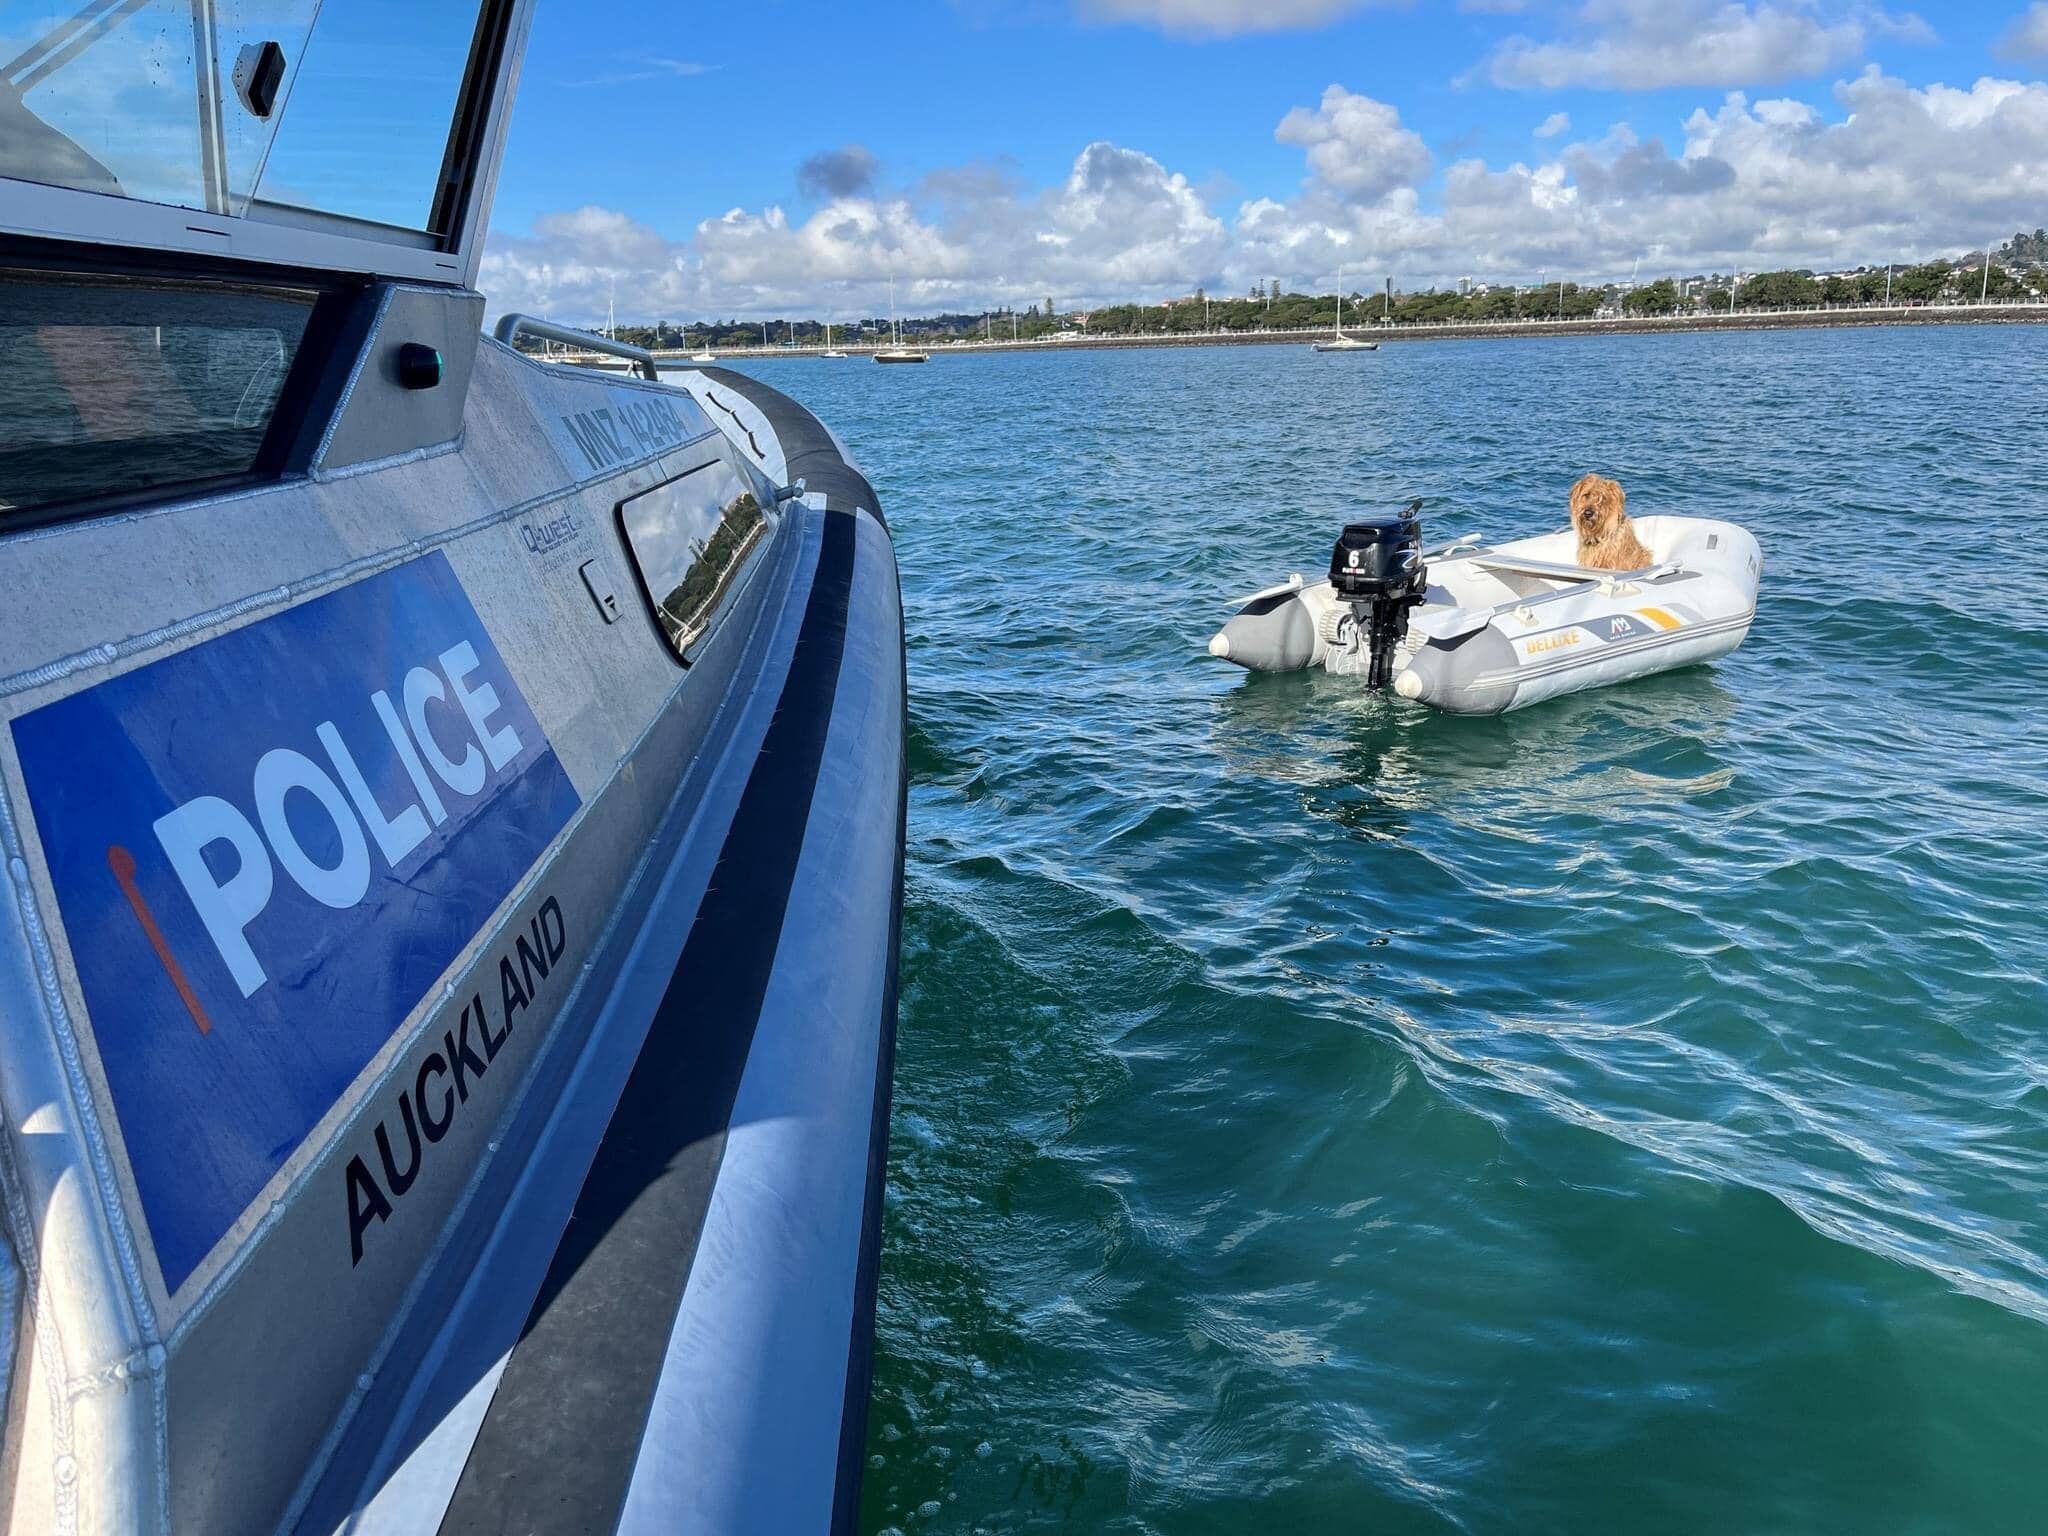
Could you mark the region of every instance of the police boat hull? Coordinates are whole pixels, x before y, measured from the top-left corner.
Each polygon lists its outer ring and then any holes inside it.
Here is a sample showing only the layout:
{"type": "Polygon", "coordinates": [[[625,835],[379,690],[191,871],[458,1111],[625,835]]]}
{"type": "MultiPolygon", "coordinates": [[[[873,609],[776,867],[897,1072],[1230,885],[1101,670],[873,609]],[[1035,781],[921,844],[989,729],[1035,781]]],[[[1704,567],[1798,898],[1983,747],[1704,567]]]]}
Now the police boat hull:
{"type": "MultiPolygon", "coordinates": [[[[0,962],[0,1090],[26,1220],[15,1230],[17,1529],[90,1531],[824,1529],[851,1518],[861,1441],[892,1042],[903,801],[901,617],[889,534],[871,487],[817,421],[754,381],[705,371],[671,387],[544,366],[474,331],[478,300],[446,298],[444,352],[470,373],[460,428],[443,444],[353,438],[354,413],[391,407],[359,393],[329,440],[354,446],[301,481],[0,538],[0,580],[23,597],[0,615],[9,881],[0,962]],[[754,527],[681,663],[634,566],[635,507],[688,517],[696,477],[753,498],[754,527]]],[[[427,323],[421,303],[391,295],[365,349],[427,323]]]]}
{"type": "MultiPolygon", "coordinates": [[[[36,131],[0,140],[0,697],[0,1527],[38,1535],[852,1530],[858,1503],[895,1022],[905,783],[903,633],[892,541],[876,492],[829,429],[773,389],[714,368],[658,380],[651,359],[606,337],[555,338],[632,360],[638,377],[551,365],[519,348],[520,316],[482,334],[481,241],[531,2],[503,0],[458,34],[394,12],[384,29],[410,69],[443,38],[462,83],[446,148],[416,158],[419,229],[274,202],[223,176],[275,120],[317,6],[278,7],[219,100],[212,9],[198,19],[202,118],[185,117],[205,191],[188,205],[129,197],[181,143],[162,120],[75,115],[41,83],[20,93],[36,131]]],[[[156,55],[89,48],[134,8],[47,40],[38,80],[81,52],[115,73],[156,55]]]]}
{"type": "MultiPolygon", "coordinates": [[[[1576,692],[1717,659],[1739,647],[1753,622],[1762,563],[1754,536],[1730,522],[1672,516],[1636,518],[1634,526],[1655,561],[1642,571],[1619,573],[1579,568],[1572,530],[1486,547],[1471,541],[1428,553],[1421,601],[1409,609],[1388,676],[1396,694],[1455,714],[1497,714],[1576,692]]],[[[1252,595],[1209,644],[1210,654],[1256,671],[1292,671],[1318,667],[1337,675],[1366,676],[1370,657],[1350,605],[1328,580],[1308,584],[1298,578],[1252,595]]]]}

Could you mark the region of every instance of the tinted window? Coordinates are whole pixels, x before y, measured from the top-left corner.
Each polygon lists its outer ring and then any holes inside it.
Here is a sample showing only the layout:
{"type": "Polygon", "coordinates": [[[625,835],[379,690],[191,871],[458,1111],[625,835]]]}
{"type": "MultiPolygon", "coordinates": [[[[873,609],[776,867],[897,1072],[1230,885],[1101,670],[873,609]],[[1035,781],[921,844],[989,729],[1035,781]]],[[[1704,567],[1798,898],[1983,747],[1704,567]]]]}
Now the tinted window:
{"type": "Polygon", "coordinates": [[[720,459],[620,506],[621,525],[645,593],[664,636],[679,658],[687,660],[693,647],[711,630],[723,598],[770,527],[755,486],[731,465],[720,459]]]}
{"type": "Polygon", "coordinates": [[[246,474],[255,467],[318,295],[310,291],[109,280],[0,271],[0,516],[55,503],[246,474]]]}

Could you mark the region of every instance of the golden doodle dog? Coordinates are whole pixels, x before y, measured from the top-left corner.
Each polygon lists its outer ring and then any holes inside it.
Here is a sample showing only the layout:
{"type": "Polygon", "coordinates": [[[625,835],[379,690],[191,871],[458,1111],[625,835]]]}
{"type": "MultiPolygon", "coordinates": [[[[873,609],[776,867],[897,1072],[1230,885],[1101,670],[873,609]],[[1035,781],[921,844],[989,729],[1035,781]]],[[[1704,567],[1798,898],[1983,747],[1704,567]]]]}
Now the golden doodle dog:
{"type": "Polygon", "coordinates": [[[1578,538],[1578,564],[1589,568],[1618,571],[1639,570],[1654,563],[1654,557],[1636,534],[1626,511],[1626,493],[1618,481],[1595,474],[1586,474],[1571,489],[1569,503],[1571,522],[1578,538]]]}

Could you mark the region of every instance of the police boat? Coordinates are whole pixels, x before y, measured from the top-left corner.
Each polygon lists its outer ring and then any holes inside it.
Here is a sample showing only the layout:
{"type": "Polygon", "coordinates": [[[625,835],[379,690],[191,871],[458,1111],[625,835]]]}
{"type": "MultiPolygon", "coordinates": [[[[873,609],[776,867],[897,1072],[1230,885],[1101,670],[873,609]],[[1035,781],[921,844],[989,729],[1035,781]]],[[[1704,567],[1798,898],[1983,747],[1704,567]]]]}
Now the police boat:
{"type": "Polygon", "coordinates": [[[861,1463],[893,1037],[904,808],[903,638],[891,537],[873,487],[830,431],[783,395],[711,367],[663,384],[639,351],[509,315],[486,337],[479,258],[533,0],[402,8],[100,4],[5,32],[27,45],[0,78],[0,880],[1,1520],[18,1533],[850,1531],[861,1463]],[[554,367],[520,349],[536,333],[621,356],[632,376],[554,367]]]}
{"type": "Polygon", "coordinates": [[[1577,565],[1577,535],[1571,530],[1488,546],[1475,537],[1425,550],[1419,500],[1398,513],[1350,523],[1337,541],[1327,579],[1308,584],[1298,575],[1239,600],[1239,610],[1208,643],[1209,654],[1255,671],[1284,672],[1319,667],[1452,713],[1487,715],[1728,655],[1742,643],[1754,618],[1762,565],[1760,548],[1751,533],[1729,522],[1668,515],[1636,518],[1632,526],[1654,559],[1643,569],[1616,573],[1577,565]]]}

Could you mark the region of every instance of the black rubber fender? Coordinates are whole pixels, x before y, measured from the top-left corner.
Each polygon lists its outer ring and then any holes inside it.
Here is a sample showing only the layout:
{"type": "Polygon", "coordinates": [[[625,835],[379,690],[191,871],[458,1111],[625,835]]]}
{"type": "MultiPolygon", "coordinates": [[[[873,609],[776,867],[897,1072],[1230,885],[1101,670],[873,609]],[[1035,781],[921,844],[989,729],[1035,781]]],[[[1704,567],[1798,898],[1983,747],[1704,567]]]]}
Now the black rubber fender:
{"type": "Polygon", "coordinates": [[[852,512],[863,508],[887,525],[879,497],[865,475],[846,459],[835,439],[813,413],[783,393],[747,375],[726,368],[704,367],[697,370],[709,381],[744,398],[766,417],[784,452],[789,482],[804,481],[808,492],[823,494],[827,509],[852,512]]]}

